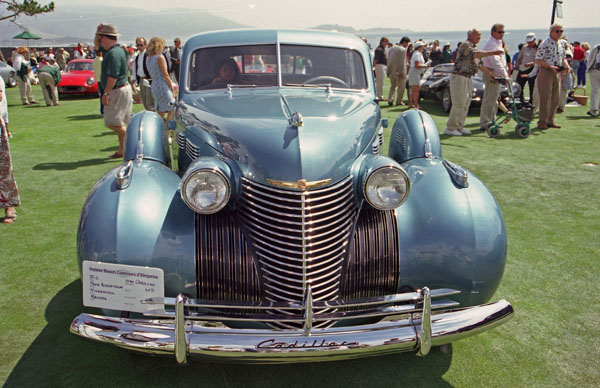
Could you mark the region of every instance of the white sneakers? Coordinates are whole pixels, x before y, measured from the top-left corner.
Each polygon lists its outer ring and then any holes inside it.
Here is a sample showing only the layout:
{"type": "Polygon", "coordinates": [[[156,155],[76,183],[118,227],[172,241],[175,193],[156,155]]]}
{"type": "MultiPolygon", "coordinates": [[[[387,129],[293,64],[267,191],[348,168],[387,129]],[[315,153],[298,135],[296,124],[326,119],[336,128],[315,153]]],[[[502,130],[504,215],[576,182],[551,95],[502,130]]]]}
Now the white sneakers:
{"type": "Polygon", "coordinates": [[[455,136],[462,136],[462,133],[460,131],[456,130],[449,130],[447,127],[444,131],[445,136],[446,135],[455,136]]]}
{"type": "Polygon", "coordinates": [[[463,128],[461,131],[455,130],[449,130],[447,127],[444,131],[444,134],[447,135],[454,136],[471,135],[471,132],[468,130],[463,128]]]}

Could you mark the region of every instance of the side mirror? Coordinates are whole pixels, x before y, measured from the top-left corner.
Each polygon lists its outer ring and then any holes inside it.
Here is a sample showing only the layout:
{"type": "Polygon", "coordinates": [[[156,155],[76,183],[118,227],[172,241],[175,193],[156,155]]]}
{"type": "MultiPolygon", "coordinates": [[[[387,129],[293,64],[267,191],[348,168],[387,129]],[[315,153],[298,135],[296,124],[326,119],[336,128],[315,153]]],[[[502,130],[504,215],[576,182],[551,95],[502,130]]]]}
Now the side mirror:
{"type": "Polygon", "coordinates": [[[382,127],[384,128],[388,128],[389,122],[388,118],[382,118],[381,123],[382,127]]]}

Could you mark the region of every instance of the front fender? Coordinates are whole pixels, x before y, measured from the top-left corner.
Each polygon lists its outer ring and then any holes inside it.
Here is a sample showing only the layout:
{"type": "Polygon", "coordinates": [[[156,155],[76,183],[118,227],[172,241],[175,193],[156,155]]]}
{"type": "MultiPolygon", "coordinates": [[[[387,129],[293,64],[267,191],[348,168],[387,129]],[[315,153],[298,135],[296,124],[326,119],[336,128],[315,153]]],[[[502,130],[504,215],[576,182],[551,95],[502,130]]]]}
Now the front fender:
{"type": "Polygon", "coordinates": [[[179,293],[196,295],[194,253],[195,242],[194,235],[194,214],[183,202],[177,190],[180,179],[174,172],[159,162],[143,160],[132,163],[128,184],[125,189],[120,189],[115,176],[121,166],[111,170],[95,185],[85,203],[81,215],[78,234],[78,260],[80,272],[83,260],[99,261],[109,263],[156,267],[163,269],[165,274],[165,295],[175,296],[179,293]]]}
{"type": "Polygon", "coordinates": [[[145,159],[157,161],[163,164],[167,164],[168,154],[168,147],[167,134],[163,120],[157,113],[148,111],[142,111],[133,116],[127,128],[124,149],[124,160],[126,161],[135,159],[142,156],[145,159]]]}
{"type": "Polygon", "coordinates": [[[388,156],[401,163],[414,158],[423,157],[442,157],[441,145],[438,131],[434,121],[430,115],[423,111],[412,109],[402,114],[395,122],[390,137],[388,156]]]}
{"type": "Polygon", "coordinates": [[[461,187],[454,182],[441,159],[418,158],[402,164],[409,176],[412,184],[410,196],[404,204],[396,210],[400,241],[401,273],[401,285],[407,285],[414,289],[424,286],[433,287],[446,287],[461,290],[462,294],[457,297],[458,302],[468,306],[487,302],[495,292],[503,275],[507,251],[507,241],[504,220],[499,206],[486,186],[476,177],[469,173],[468,178],[468,187],[461,187]]]}

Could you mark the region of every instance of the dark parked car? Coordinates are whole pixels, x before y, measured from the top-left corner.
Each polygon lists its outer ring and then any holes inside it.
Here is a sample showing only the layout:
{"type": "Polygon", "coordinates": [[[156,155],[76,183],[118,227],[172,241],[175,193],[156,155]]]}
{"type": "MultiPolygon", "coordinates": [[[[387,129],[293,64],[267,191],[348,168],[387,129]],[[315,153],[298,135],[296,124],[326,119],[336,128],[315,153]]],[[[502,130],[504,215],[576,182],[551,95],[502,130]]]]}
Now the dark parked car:
{"type": "MultiPolygon", "coordinates": [[[[421,81],[420,90],[420,97],[428,99],[435,99],[441,101],[443,110],[449,112],[452,104],[450,96],[450,77],[453,67],[452,63],[438,65],[429,69],[425,72],[421,81]]],[[[482,78],[475,75],[472,79],[473,89],[471,106],[476,105],[480,105],[484,94],[485,85],[482,78]]],[[[504,102],[508,104],[509,94],[506,86],[502,86],[500,94],[504,102]]],[[[520,84],[511,81],[513,93],[516,97],[520,94],[520,84]]]]}
{"type": "Polygon", "coordinates": [[[442,158],[440,139],[433,119],[423,111],[411,110],[398,117],[391,131],[388,157],[380,154],[386,122],[378,107],[367,44],[353,35],[321,31],[233,30],[203,33],[188,39],[183,50],[176,118],[168,127],[176,130],[176,141],[170,146],[163,120],[155,113],[146,111],[134,115],[127,129],[123,164],[111,170],[96,183],[83,207],[78,234],[78,262],[82,275],[84,305],[101,311],[81,314],[71,323],[71,331],[79,336],[136,351],[159,355],[174,355],[179,364],[194,356],[224,361],[265,363],[326,361],[408,351],[426,355],[431,348],[473,335],[500,325],[514,315],[512,305],[505,300],[489,303],[503,276],[507,250],[506,231],[500,208],[484,184],[465,169],[442,158]]]}
{"type": "Polygon", "coordinates": [[[15,87],[17,84],[16,76],[16,72],[14,68],[2,61],[0,61],[0,75],[3,79],[5,83],[6,87],[15,87]]]}

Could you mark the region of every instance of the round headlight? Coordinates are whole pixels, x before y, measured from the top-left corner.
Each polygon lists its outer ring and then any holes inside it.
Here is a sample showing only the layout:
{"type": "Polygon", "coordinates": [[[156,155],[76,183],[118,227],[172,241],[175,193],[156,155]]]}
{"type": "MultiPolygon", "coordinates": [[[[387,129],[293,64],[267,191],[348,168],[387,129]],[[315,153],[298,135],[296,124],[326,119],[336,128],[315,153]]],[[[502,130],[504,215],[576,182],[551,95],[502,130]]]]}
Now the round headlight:
{"type": "Polygon", "coordinates": [[[181,194],[184,201],[192,210],[202,214],[210,214],[215,213],[222,209],[227,203],[229,199],[231,190],[228,180],[219,172],[215,170],[209,170],[201,169],[189,175],[183,184],[181,190],[181,194]]]}
{"type": "Polygon", "coordinates": [[[86,84],[89,86],[93,86],[95,84],[95,80],[94,77],[88,77],[86,81],[86,84]]]}
{"type": "Polygon", "coordinates": [[[378,169],[371,173],[367,179],[365,184],[364,191],[365,197],[369,204],[375,208],[381,210],[390,210],[395,208],[402,204],[407,199],[410,189],[410,182],[408,176],[402,169],[392,166],[386,166],[378,169]]]}

